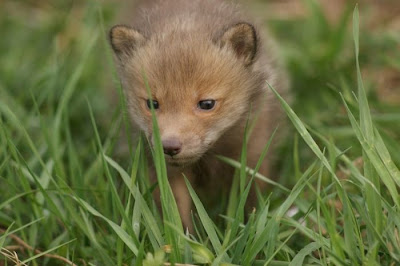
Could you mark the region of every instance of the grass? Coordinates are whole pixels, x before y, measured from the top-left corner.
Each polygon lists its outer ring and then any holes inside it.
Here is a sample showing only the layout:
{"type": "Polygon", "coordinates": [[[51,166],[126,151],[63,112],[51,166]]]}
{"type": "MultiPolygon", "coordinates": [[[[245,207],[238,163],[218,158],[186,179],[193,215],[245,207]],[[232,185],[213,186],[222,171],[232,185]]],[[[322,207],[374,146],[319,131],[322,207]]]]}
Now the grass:
{"type": "Polygon", "coordinates": [[[95,1],[69,2],[65,1],[37,2],[3,1],[0,5],[0,27],[2,34],[0,45],[0,156],[0,265],[64,265],[69,262],[79,265],[161,265],[166,262],[213,265],[396,265],[400,263],[399,211],[400,119],[399,104],[386,103],[372,77],[363,74],[364,67],[393,68],[400,72],[400,37],[389,30],[369,31],[363,23],[364,8],[360,6],[361,20],[357,9],[350,5],[337,24],[329,24],[317,1],[307,1],[310,15],[304,18],[265,20],[279,42],[292,82],[294,101],[290,106],[271,88],[281,102],[294,128],[279,153],[279,164],[282,171],[278,184],[272,182],[266,194],[260,196],[260,206],[244,220],[244,204],[249,188],[244,179],[247,173],[255,178],[266,179],[244,165],[245,155],[237,161],[226,158],[220,158],[238,169],[228,200],[221,200],[221,206],[207,207],[187,182],[196,211],[194,216],[196,235],[190,235],[183,231],[168,181],[160,142],[152,151],[163,201],[163,220],[158,212],[151,195],[153,189],[148,180],[147,159],[144,154],[145,139],[141,139],[126,152],[120,150],[125,146],[118,141],[121,130],[129,132],[129,121],[124,103],[112,108],[110,93],[118,84],[104,32],[115,13],[113,5],[95,1]]]}

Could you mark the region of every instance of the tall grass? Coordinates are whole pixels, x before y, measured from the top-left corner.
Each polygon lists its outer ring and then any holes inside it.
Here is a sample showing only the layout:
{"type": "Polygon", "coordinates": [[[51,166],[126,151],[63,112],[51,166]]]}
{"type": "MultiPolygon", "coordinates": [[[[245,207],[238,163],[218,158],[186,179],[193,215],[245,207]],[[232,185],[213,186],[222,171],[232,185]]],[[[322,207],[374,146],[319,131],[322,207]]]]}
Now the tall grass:
{"type": "MultiPolygon", "coordinates": [[[[354,57],[341,58],[347,50],[349,12],[345,13],[337,29],[325,22],[325,18],[318,5],[313,5],[311,18],[302,22],[271,21],[272,29],[278,30],[282,27],[307,31],[308,37],[301,40],[299,46],[327,44],[318,54],[308,49],[303,56],[293,48],[294,33],[290,43],[282,37],[282,47],[294,85],[294,110],[272,89],[293,125],[295,142],[288,140],[280,153],[281,179],[278,183],[257,173],[261,161],[270,159],[266,152],[273,138],[265,141],[265,151],[255,169],[246,168],[247,147],[244,143],[241,159],[218,157],[237,169],[228,202],[217,207],[225,209],[218,217],[212,216],[213,208],[204,204],[190,183],[186,182],[193,201],[195,234],[191,235],[183,230],[169,183],[155,116],[153,122],[156,139],[152,154],[162,201],[162,216],[151,195],[156,186],[149,182],[148,158],[145,153],[147,139],[118,143],[121,131],[129,132],[126,106],[122,103],[113,113],[102,88],[111,86],[112,70],[108,47],[104,39],[103,21],[109,21],[113,8],[90,1],[72,6],[56,1],[54,5],[35,6],[42,15],[29,21],[22,19],[33,8],[28,4],[6,1],[0,13],[3,36],[0,47],[5,52],[0,55],[0,138],[0,265],[52,265],[73,263],[77,265],[161,265],[165,263],[215,265],[395,265],[400,263],[400,241],[398,231],[400,220],[398,187],[400,183],[399,158],[396,149],[400,142],[396,124],[382,124],[385,115],[379,112],[391,109],[371,96],[363,79],[360,64],[367,63],[361,56],[363,41],[369,42],[359,31],[358,7],[353,12],[354,57]],[[245,219],[245,202],[254,177],[270,183],[270,190],[259,196],[259,206],[245,219]],[[321,81],[313,80],[311,71],[318,71],[319,63],[323,66],[319,72],[329,86],[321,87],[321,81]],[[128,156],[121,155],[120,149],[127,143],[136,143],[129,146],[128,156]],[[322,110],[318,102],[323,102],[327,109],[322,110]],[[29,26],[33,32],[21,32],[29,26]],[[335,72],[329,69],[330,64],[335,65],[335,72]],[[337,114],[337,108],[342,108],[343,113],[337,114]]],[[[391,114],[391,121],[400,121],[399,111],[391,114]]],[[[400,62],[400,53],[390,61],[400,62]]]]}

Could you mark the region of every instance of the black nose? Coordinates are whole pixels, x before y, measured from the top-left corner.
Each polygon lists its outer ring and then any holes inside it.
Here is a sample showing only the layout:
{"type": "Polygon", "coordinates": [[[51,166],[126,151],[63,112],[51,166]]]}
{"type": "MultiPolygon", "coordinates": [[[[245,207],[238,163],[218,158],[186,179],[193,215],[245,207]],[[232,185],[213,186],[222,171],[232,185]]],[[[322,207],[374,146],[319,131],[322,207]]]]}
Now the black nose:
{"type": "Polygon", "coordinates": [[[164,153],[165,154],[170,156],[174,156],[180,153],[182,148],[182,144],[181,143],[178,139],[174,138],[170,138],[170,139],[163,140],[162,142],[164,153]]]}

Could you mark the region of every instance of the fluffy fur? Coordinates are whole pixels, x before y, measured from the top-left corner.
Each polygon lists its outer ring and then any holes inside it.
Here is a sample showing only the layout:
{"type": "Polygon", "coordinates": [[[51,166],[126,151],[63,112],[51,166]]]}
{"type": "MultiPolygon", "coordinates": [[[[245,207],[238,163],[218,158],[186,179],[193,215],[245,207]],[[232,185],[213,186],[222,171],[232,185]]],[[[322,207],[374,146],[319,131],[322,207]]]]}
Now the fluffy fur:
{"type": "MultiPolygon", "coordinates": [[[[135,127],[145,133],[148,138],[152,139],[151,113],[146,103],[148,96],[143,77],[144,72],[151,88],[152,98],[159,102],[159,108],[156,112],[162,141],[166,141],[172,138],[181,144],[181,152],[173,156],[166,155],[169,179],[185,226],[191,227],[190,217],[191,201],[182,177],[183,172],[198,189],[202,189],[209,195],[229,187],[233,172],[232,168],[217,160],[213,155],[218,154],[237,159],[241,150],[244,127],[248,116],[255,124],[248,145],[248,165],[254,167],[266,142],[282,116],[277,103],[268,88],[267,81],[281,93],[285,95],[287,84],[286,79],[277,68],[273,49],[265,43],[254,23],[241,13],[237,5],[216,0],[166,0],[153,2],[132,15],[132,24],[128,26],[114,26],[110,32],[110,41],[115,54],[115,59],[122,85],[125,91],[131,117],[135,127]],[[207,99],[217,100],[213,110],[206,111],[198,108],[198,102],[207,99]]],[[[262,174],[269,176],[270,172],[269,160],[265,160],[260,170],[262,174]]]]}

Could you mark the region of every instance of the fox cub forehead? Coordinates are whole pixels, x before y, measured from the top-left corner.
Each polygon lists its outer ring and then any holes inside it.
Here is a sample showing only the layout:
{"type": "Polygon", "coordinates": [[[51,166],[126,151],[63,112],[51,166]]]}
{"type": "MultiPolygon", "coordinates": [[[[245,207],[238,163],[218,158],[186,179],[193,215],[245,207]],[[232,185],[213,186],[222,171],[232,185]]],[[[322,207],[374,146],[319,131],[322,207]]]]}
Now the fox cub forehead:
{"type": "Polygon", "coordinates": [[[229,50],[244,66],[249,66],[254,62],[258,49],[258,38],[257,33],[253,25],[245,22],[240,22],[221,29],[215,34],[207,32],[196,32],[196,30],[179,30],[179,27],[170,31],[169,33],[146,36],[137,29],[124,25],[117,25],[111,28],[109,36],[111,45],[118,60],[123,62],[147,45],[153,43],[158,43],[161,49],[165,49],[172,44],[171,41],[175,40],[180,42],[182,48],[186,47],[191,45],[191,41],[201,41],[196,44],[209,42],[213,42],[215,46],[229,50]]]}
{"type": "MultiPolygon", "coordinates": [[[[230,46],[239,58],[241,56],[245,64],[251,64],[257,52],[258,46],[258,38],[256,30],[252,24],[245,22],[239,22],[235,24],[227,26],[215,34],[206,33],[212,40],[216,44],[222,46],[230,46]]],[[[159,37],[160,36],[146,36],[140,32],[141,31],[126,25],[117,25],[112,27],[109,34],[111,44],[114,51],[117,55],[127,54],[132,53],[151,39],[159,37]]],[[[168,34],[173,37],[176,37],[175,34],[179,33],[179,25],[176,29],[172,29],[168,34]]],[[[195,28],[191,31],[197,35],[201,35],[201,32],[196,32],[195,28]]],[[[181,30],[180,32],[186,34],[192,30],[181,30]]]]}
{"type": "Polygon", "coordinates": [[[179,96],[186,97],[188,93],[193,97],[208,97],[219,97],[219,95],[226,95],[227,91],[236,89],[243,90],[249,77],[249,70],[256,59],[258,52],[258,37],[255,29],[250,23],[242,22],[222,28],[217,34],[203,33],[187,31],[173,31],[168,34],[158,34],[146,36],[138,30],[128,26],[120,25],[114,26],[110,31],[110,41],[123,79],[127,79],[127,86],[135,85],[133,89],[141,91],[136,93],[147,94],[143,79],[146,75],[152,92],[158,94],[158,97],[163,97],[167,94],[171,95],[171,90],[176,90],[175,99],[179,96]]]}

